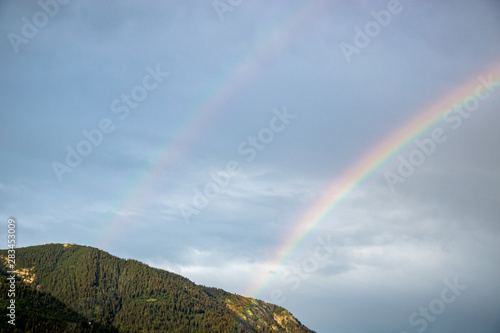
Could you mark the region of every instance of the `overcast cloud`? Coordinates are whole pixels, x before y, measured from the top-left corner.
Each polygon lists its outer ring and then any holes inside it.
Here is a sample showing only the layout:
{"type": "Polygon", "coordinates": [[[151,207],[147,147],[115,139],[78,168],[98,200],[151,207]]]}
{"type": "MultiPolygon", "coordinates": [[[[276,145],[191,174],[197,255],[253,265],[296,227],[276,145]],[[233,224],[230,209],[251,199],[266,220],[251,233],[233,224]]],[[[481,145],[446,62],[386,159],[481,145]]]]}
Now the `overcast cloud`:
{"type": "MultiPolygon", "coordinates": [[[[496,1],[249,1],[71,1],[44,9],[35,1],[2,1],[0,5],[1,63],[0,218],[5,221],[12,216],[17,219],[19,246],[69,242],[98,247],[116,256],[136,259],[183,275],[196,282],[276,303],[289,309],[303,324],[318,332],[471,332],[496,333],[500,331],[499,269],[500,241],[500,140],[499,125],[500,3],[496,1]],[[442,128],[446,137],[402,182],[388,183],[387,173],[397,175],[402,159],[419,149],[412,141],[390,158],[329,214],[284,263],[270,261],[294,225],[326,194],[330,186],[387,137],[429,107],[464,84],[481,85],[478,75],[495,81],[479,91],[490,93],[470,112],[452,114],[460,119],[437,122],[415,139],[430,139],[434,130],[442,128]],[[260,279],[270,282],[256,295],[247,295],[249,284],[260,279]],[[393,13],[376,24],[373,12],[393,13]],[[358,35],[368,27],[373,37],[358,35]],[[202,192],[213,198],[199,199],[202,192]]],[[[5,249],[6,229],[0,245],[5,249]]]]}

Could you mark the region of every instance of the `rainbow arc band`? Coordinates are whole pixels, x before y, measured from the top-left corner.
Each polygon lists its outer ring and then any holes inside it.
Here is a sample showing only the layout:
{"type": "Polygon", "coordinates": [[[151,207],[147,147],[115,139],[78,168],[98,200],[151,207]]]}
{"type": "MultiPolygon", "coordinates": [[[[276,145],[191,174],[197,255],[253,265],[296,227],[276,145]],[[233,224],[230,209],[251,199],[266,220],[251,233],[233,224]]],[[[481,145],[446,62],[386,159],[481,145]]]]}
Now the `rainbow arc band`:
{"type": "MultiPolygon", "coordinates": [[[[290,231],[276,247],[274,254],[264,267],[279,267],[283,265],[325,221],[346,199],[364,184],[388,162],[394,158],[400,151],[430,129],[445,121],[444,115],[458,103],[464,103],[479,92],[478,80],[492,94],[500,84],[500,63],[497,64],[483,73],[472,78],[451,91],[443,97],[418,112],[415,116],[377,144],[364,155],[353,165],[348,168],[344,174],[334,180],[326,191],[324,196],[316,202],[294,223],[290,231]]],[[[273,279],[273,275],[269,275],[265,272],[257,272],[248,280],[250,281],[245,289],[245,295],[257,298],[266,288],[273,279]]]]}

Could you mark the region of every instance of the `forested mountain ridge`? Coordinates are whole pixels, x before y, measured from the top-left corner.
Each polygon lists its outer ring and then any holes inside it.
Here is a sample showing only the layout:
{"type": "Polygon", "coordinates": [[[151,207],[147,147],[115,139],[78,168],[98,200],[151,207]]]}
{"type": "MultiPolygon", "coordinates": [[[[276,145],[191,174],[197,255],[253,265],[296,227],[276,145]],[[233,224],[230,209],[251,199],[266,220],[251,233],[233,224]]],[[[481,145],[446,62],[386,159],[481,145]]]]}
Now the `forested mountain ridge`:
{"type": "MultiPolygon", "coordinates": [[[[229,293],[224,290],[200,286],[177,274],[150,267],[138,261],[121,259],[95,248],[71,244],[48,244],[16,249],[16,269],[18,273],[16,284],[16,329],[20,332],[215,332],[313,332],[304,326],[285,309],[275,305],[229,293]]],[[[2,317],[7,318],[7,250],[0,250],[0,304],[2,317]]],[[[0,331],[13,328],[3,320],[0,324],[0,331]]]]}

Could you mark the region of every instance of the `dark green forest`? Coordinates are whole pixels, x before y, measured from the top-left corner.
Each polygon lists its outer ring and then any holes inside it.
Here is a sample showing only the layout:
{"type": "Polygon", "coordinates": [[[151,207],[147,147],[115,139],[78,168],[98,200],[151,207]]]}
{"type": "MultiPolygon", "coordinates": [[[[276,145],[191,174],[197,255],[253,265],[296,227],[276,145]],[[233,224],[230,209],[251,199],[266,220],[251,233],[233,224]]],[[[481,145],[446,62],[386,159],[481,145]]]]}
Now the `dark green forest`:
{"type": "Polygon", "coordinates": [[[77,245],[59,244],[42,245],[16,249],[16,269],[18,273],[16,283],[16,328],[7,323],[8,290],[7,273],[7,250],[0,250],[0,302],[3,319],[0,323],[0,331],[6,332],[203,332],[312,332],[283,308],[257,300],[229,293],[223,290],[197,285],[180,275],[150,267],[138,261],[121,259],[95,248],[77,245]]]}

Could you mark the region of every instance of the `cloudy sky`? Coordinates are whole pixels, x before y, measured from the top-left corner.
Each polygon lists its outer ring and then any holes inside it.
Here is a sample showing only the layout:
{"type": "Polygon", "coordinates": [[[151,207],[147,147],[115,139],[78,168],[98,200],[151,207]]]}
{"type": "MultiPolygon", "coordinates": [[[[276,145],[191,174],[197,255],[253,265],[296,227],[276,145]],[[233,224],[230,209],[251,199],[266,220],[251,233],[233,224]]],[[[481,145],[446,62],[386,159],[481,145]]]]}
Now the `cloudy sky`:
{"type": "MultiPolygon", "coordinates": [[[[254,1],[246,0],[141,2],[137,1],[61,1],[2,1],[0,5],[1,59],[0,219],[17,218],[18,246],[68,242],[98,247],[119,257],[133,258],[186,276],[195,282],[276,303],[289,309],[303,323],[317,332],[499,332],[500,324],[499,278],[500,196],[500,112],[500,4],[496,1],[254,1]],[[414,137],[382,160],[375,147],[402,128],[417,130],[414,137]],[[361,181],[354,168],[371,153],[380,164],[361,181]],[[438,118],[421,128],[406,125],[430,108],[438,118]],[[293,239],[289,235],[305,224],[316,228],[293,239]],[[338,201],[326,199],[332,192],[351,187],[338,201]],[[319,218],[310,212],[329,205],[335,208],[319,218]],[[355,176],[346,184],[342,182],[351,171],[355,176]]],[[[0,245],[5,249],[6,225],[0,245]]]]}

